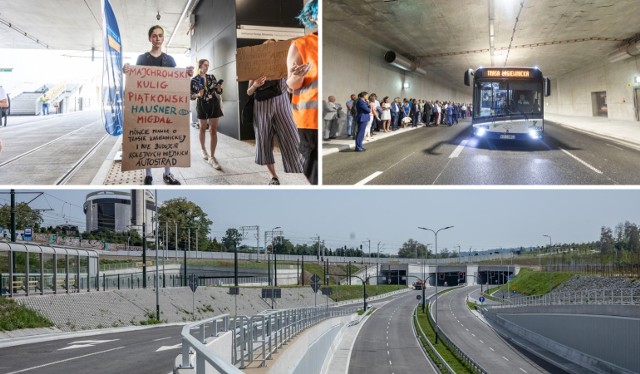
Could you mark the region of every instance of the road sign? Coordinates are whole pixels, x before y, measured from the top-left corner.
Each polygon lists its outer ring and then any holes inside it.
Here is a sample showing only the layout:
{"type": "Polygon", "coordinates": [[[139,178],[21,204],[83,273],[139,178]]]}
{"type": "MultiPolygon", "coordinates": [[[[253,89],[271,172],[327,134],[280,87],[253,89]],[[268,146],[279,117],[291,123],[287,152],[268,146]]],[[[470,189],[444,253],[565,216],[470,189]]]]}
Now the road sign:
{"type": "Polygon", "coordinates": [[[482,304],[485,300],[485,299],[482,295],[479,299],[479,300],[482,304]]]}
{"type": "Polygon", "coordinates": [[[422,299],[421,295],[416,295],[416,299],[419,300],[421,300],[422,299]]]}
{"type": "Polygon", "coordinates": [[[330,287],[323,287],[322,290],[322,294],[328,296],[332,294],[332,288],[330,287]]]}
{"type": "Polygon", "coordinates": [[[0,68],[0,72],[12,72],[13,68],[0,68]]]}
{"type": "Polygon", "coordinates": [[[191,276],[189,280],[189,286],[193,293],[195,293],[198,286],[198,278],[196,274],[191,274],[191,276]]]}
{"type": "Polygon", "coordinates": [[[277,299],[281,298],[281,289],[279,288],[263,288],[262,291],[262,298],[265,299],[277,299]]]}
{"type": "Polygon", "coordinates": [[[26,241],[31,241],[32,239],[32,227],[26,227],[24,228],[23,239],[26,241]]]}
{"type": "Polygon", "coordinates": [[[314,292],[314,293],[318,293],[317,292],[320,287],[319,283],[315,282],[313,283],[311,283],[311,287],[314,292]]]}
{"type": "Polygon", "coordinates": [[[314,283],[318,283],[321,279],[317,274],[314,274],[311,278],[311,282],[314,283]]]}

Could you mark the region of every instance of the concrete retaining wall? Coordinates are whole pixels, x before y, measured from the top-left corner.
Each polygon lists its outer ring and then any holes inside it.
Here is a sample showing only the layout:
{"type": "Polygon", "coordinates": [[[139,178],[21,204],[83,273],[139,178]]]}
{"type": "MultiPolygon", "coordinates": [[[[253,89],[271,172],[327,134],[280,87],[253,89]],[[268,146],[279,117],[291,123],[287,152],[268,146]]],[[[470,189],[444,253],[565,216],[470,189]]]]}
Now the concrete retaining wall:
{"type": "Polygon", "coordinates": [[[334,343],[337,337],[341,334],[342,330],[354,316],[342,316],[344,317],[334,318],[320,323],[299,336],[287,348],[269,369],[268,373],[273,374],[321,374],[324,365],[328,363],[327,356],[337,347],[334,343]]]}
{"type": "Polygon", "coordinates": [[[640,373],[640,357],[637,350],[640,345],[640,320],[636,306],[597,306],[575,305],[573,306],[560,306],[517,308],[510,308],[491,310],[485,314],[492,323],[512,334],[565,359],[587,370],[597,373],[640,373]]]}

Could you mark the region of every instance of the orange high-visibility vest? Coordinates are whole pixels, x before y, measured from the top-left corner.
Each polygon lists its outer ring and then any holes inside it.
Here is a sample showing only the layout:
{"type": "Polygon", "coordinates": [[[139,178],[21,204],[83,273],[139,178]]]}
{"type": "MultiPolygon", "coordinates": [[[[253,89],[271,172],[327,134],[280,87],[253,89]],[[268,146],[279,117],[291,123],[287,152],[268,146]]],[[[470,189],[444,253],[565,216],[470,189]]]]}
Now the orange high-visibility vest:
{"type": "Polygon", "coordinates": [[[301,88],[293,91],[292,100],[292,111],[294,120],[298,128],[309,129],[318,129],[318,36],[312,33],[293,41],[301,56],[303,64],[311,62],[312,66],[303,79],[303,84],[301,88]]]}

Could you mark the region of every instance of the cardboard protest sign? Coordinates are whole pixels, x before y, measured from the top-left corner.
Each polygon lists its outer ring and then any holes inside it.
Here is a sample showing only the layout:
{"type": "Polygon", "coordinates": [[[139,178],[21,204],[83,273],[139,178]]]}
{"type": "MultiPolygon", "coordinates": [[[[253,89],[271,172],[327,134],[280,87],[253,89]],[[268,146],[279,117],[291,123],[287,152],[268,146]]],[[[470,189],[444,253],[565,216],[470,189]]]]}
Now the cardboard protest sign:
{"type": "Polygon", "coordinates": [[[288,51],[291,44],[291,39],[283,41],[240,48],[237,51],[237,71],[238,81],[245,81],[257,79],[262,76],[266,76],[268,80],[272,80],[287,77],[288,73],[286,63],[288,51]]]}
{"type": "Polygon", "coordinates": [[[190,78],[184,69],[142,66],[131,66],[131,70],[127,77],[125,86],[123,148],[122,163],[121,167],[123,171],[151,168],[176,167],[190,167],[190,139],[189,135],[190,109],[190,78]]]}

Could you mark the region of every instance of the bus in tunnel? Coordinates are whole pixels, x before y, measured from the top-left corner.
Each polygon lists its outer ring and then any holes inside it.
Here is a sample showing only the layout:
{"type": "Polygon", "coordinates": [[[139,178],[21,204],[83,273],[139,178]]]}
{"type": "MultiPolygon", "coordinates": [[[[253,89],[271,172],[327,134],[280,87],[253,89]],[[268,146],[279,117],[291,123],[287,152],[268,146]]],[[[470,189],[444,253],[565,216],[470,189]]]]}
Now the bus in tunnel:
{"type": "Polygon", "coordinates": [[[473,85],[472,126],[474,137],[503,140],[534,140],[541,139],[544,131],[544,97],[550,95],[550,82],[537,67],[491,67],[474,70],[470,69],[465,72],[464,83],[468,86],[473,85]]]}

